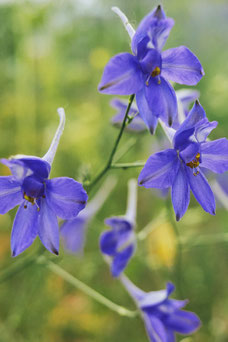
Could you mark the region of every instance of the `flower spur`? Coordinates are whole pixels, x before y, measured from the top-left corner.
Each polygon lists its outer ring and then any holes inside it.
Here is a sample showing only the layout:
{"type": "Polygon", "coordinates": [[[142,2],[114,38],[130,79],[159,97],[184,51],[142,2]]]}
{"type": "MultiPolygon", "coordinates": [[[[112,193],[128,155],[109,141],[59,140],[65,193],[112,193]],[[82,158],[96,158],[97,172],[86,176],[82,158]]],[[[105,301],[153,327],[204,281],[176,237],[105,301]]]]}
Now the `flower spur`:
{"type": "Polygon", "coordinates": [[[48,151],[43,158],[21,155],[17,155],[9,159],[3,159],[0,161],[11,169],[12,176],[0,177],[0,214],[4,214],[16,206],[20,205],[15,217],[11,237],[11,244],[12,256],[16,256],[29,247],[38,235],[44,246],[52,253],[58,254],[59,248],[59,232],[57,216],[63,219],[70,219],[76,217],[79,212],[85,207],[87,199],[87,195],[81,184],[77,182],[72,178],[64,177],[49,179],[52,164],[65,123],[65,113],[63,108],[59,108],[58,113],[60,117],[60,123],[48,151]]]}

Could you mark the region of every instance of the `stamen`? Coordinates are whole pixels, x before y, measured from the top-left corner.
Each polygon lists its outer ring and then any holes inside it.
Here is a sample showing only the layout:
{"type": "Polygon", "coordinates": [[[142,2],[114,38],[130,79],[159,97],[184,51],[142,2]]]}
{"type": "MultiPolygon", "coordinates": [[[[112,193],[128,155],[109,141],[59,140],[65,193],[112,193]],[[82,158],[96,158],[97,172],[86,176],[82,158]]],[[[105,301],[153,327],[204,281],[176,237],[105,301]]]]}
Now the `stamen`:
{"type": "Polygon", "coordinates": [[[160,75],[161,71],[161,69],[159,67],[155,67],[151,74],[152,77],[156,77],[156,76],[160,75]]]}
{"type": "Polygon", "coordinates": [[[32,203],[33,206],[35,203],[35,198],[31,197],[27,195],[26,195],[25,191],[23,196],[24,198],[24,199],[31,203],[32,203]]]}
{"type": "Polygon", "coordinates": [[[200,153],[197,153],[197,154],[193,160],[190,162],[185,164],[188,166],[193,169],[193,175],[196,176],[199,174],[199,168],[198,168],[200,163],[199,161],[200,157],[200,153]]]}

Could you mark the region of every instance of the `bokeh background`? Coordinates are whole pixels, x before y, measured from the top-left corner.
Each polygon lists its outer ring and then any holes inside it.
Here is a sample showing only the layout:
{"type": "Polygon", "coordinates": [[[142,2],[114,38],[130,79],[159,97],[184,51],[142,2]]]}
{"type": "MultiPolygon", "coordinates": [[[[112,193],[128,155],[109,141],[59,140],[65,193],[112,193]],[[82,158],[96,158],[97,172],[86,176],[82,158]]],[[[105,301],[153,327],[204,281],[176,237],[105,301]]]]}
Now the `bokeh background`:
{"type": "MultiPolygon", "coordinates": [[[[119,20],[110,9],[113,4],[122,8],[135,28],[139,22],[158,2],[149,0],[57,0],[53,1],[43,0],[0,0],[0,155],[5,158],[18,153],[41,156],[45,154],[58,124],[57,107],[62,106],[66,109],[67,121],[52,171],[52,176],[68,176],[87,183],[98,173],[107,159],[118,132],[109,122],[115,111],[109,106],[110,96],[102,95],[97,92],[97,85],[101,77],[103,68],[111,56],[130,49],[128,36],[119,20]]],[[[192,197],[190,208],[177,227],[182,240],[181,266],[177,261],[178,249],[174,232],[173,219],[157,222],[156,227],[146,240],[139,243],[137,253],[130,263],[126,273],[138,286],[147,291],[163,289],[169,279],[178,286],[174,296],[179,299],[189,298],[188,309],[196,312],[202,320],[202,328],[192,337],[178,337],[178,341],[219,342],[228,341],[228,219],[227,212],[221,207],[217,207],[217,215],[213,218],[203,211],[192,197]]],[[[133,319],[121,317],[95,302],[49,271],[44,266],[36,264],[13,273],[5,279],[0,277],[0,342],[7,342],[108,342],[117,341],[146,342],[147,338],[140,318],[133,319]]],[[[198,56],[207,74],[196,88],[201,92],[200,100],[206,111],[210,120],[219,120],[219,126],[210,137],[215,138],[226,136],[228,125],[227,97],[228,91],[228,0],[164,0],[163,4],[168,16],[174,17],[176,23],[166,44],[166,48],[186,45],[198,56]]],[[[71,273],[115,302],[132,309],[134,305],[118,280],[113,280],[98,248],[99,234],[105,227],[103,222],[106,217],[125,213],[127,180],[139,174],[140,169],[109,171],[118,176],[118,184],[89,227],[84,255],[76,257],[68,255],[62,250],[59,257],[53,260],[71,273]]],[[[31,248],[16,259],[10,257],[10,235],[15,209],[12,212],[0,217],[0,275],[15,264],[31,256],[41,243],[36,241],[31,248]]],[[[137,226],[138,232],[167,208],[167,201],[155,192],[140,187],[139,192],[137,226]]],[[[156,144],[156,137],[152,137],[147,133],[137,135],[125,133],[119,148],[133,141],[133,146],[120,161],[127,162],[147,159],[156,144]]],[[[6,175],[10,172],[2,165],[0,169],[1,175],[6,175]]],[[[157,136],[163,134],[158,129],[157,136]]]]}

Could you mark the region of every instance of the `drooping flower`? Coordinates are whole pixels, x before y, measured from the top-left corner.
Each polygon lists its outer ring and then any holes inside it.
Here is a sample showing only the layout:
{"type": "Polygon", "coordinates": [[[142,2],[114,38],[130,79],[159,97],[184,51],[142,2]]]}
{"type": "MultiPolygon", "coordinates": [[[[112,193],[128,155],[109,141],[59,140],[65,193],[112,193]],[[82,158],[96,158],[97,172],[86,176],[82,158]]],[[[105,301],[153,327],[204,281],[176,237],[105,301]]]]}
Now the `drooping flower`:
{"type": "Polygon", "coordinates": [[[166,290],[154,291],[147,293],[138,288],[125,276],[121,274],[120,279],[126,289],[133,298],[141,313],[150,342],[176,342],[176,333],[187,335],[194,333],[199,328],[201,323],[198,317],[195,313],[183,310],[182,309],[188,302],[188,300],[180,300],[170,299],[169,297],[175,289],[174,285],[171,283],[167,283],[166,290]]]}
{"type": "Polygon", "coordinates": [[[222,173],[228,170],[228,140],[224,138],[213,141],[206,141],[207,137],[213,129],[217,126],[217,122],[209,122],[207,118],[204,110],[197,100],[191,111],[185,120],[180,126],[176,132],[174,129],[169,128],[169,133],[172,138],[173,149],[168,149],[154,154],[150,156],[139,176],[139,185],[149,188],[172,188],[172,201],[177,221],[181,218],[187,210],[190,199],[190,189],[199,203],[205,211],[213,215],[215,214],[215,202],[212,190],[205,177],[201,168],[205,168],[215,173],[222,173]]]}
{"type": "Polygon", "coordinates": [[[88,203],[85,209],[80,212],[76,218],[70,220],[66,220],[62,225],[60,230],[60,234],[63,241],[63,245],[65,250],[70,253],[75,254],[82,253],[84,248],[86,236],[88,225],[90,223],[94,216],[99,210],[105,202],[114,187],[116,183],[116,178],[112,177],[108,177],[107,179],[93,198],[88,203]]]}
{"type": "Polygon", "coordinates": [[[103,254],[108,255],[111,259],[111,272],[114,277],[117,277],[124,270],[128,263],[130,259],[133,255],[136,248],[135,224],[136,215],[137,193],[137,183],[135,179],[131,179],[128,184],[128,202],[126,214],[123,216],[112,217],[105,220],[105,223],[111,227],[111,230],[106,231],[101,235],[100,240],[100,248],[103,254]]]}
{"type": "Polygon", "coordinates": [[[0,214],[4,214],[16,206],[20,205],[15,217],[11,237],[11,244],[12,256],[16,256],[29,247],[38,235],[44,246],[52,253],[58,254],[59,248],[59,232],[57,216],[63,219],[69,219],[77,216],[80,211],[85,207],[87,199],[87,195],[81,184],[77,182],[72,178],[64,177],[49,179],[52,163],[59,143],[60,137],[63,131],[65,122],[65,113],[63,108],[59,108],[58,113],[60,117],[60,123],[49,149],[43,158],[21,155],[17,155],[9,159],[1,159],[1,162],[10,168],[12,176],[0,177],[0,214]]]}
{"type": "MultiPolygon", "coordinates": [[[[129,112],[128,117],[129,117],[131,121],[127,124],[126,129],[127,131],[136,132],[141,132],[146,130],[146,126],[139,113],[137,106],[133,103],[129,112]]],[[[121,127],[127,109],[128,103],[127,101],[118,99],[119,98],[114,98],[110,103],[112,107],[118,110],[117,114],[111,120],[112,124],[118,127],[121,127]]]]}
{"type": "Polygon", "coordinates": [[[141,21],[136,32],[129,23],[125,15],[116,7],[112,9],[119,15],[127,30],[132,40],[131,44],[133,55],[129,53],[121,53],[115,56],[109,61],[104,70],[102,78],[98,88],[101,93],[116,95],[127,95],[136,94],[136,100],[140,115],[152,134],[156,129],[158,118],[161,118],[167,125],[171,126],[177,113],[177,101],[174,89],[168,81],[173,81],[177,83],[189,85],[194,85],[198,83],[204,74],[202,67],[197,57],[186,47],[182,46],[161,52],[164,45],[174,24],[173,19],[167,18],[160,5],[141,21]]]}

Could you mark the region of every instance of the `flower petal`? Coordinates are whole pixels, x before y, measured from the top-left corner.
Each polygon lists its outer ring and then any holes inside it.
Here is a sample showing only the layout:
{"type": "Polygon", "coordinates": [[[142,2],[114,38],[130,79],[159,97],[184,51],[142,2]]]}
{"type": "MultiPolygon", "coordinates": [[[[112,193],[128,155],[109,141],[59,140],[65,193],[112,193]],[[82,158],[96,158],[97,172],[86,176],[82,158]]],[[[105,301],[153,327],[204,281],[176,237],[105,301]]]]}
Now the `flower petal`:
{"type": "Polygon", "coordinates": [[[30,246],[33,242],[37,235],[38,229],[37,231],[38,223],[38,212],[36,206],[28,202],[26,210],[24,207],[24,204],[21,204],[17,212],[14,220],[12,232],[11,237],[11,244],[12,256],[16,256],[21,253],[30,246]]]}
{"type": "Polygon", "coordinates": [[[226,138],[222,138],[217,140],[204,143],[201,146],[202,160],[202,164],[201,162],[200,166],[208,169],[216,173],[222,173],[226,171],[228,171],[228,141],[226,138]]]}
{"type": "Polygon", "coordinates": [[[106,231],[102,233],[100,239],[100,248],[102,253],[105,254],[109,255],[111,256],[115,254],[117,247],[117,245],[118,241],[117,241],[115,232],[111,231],[106,231]]]}
{"type": "Polygon", "coordinates": [[[151,110],[148,105],[148,103],[146,99],[145,94],[144,87],[141,91],[136,94],[136,99],[137,105],[139,109],[139,114],[140,116],[143,120],[147,127],[148,127],[151,134],[154,134],[157,126],[158,119],[151,110]]]}
{"type": "Polygon", "coordinates": [[[172,200],[173,206],[176,216],[176,220],[179,221],[180,219],[185,213],[188,207],[190,199],[190,190],[184,166],[180,162],[180,166],[174,182],[172,186],[172,200]]]}
{"type": "Polygon", "coordinates": [[[179,46],[181,47],[174,48],[167,50],[162,53],[162,76],[167,79],[180,84],[191,85],[196,85],[200,80],[204,74],[203,69],[198,59],[188,48],[184,46],[179,46]]]}
{"type": "Polygon", "coordinates": [[[154,154],[150,156],[145,165],[139,176],[139,184],[147,188],[152,188],[150,187],[159,188],[166,188],[171,187],[175,179],[179,166],[179,160],[176,151],[172,149],[167,149],[167,150],[154,154]]]}
{"type": "Polygon", "coordinates": [[[201,170],[197,176],[194,176],[191,168],[186,166],[186,168],[188,175],[188,179],[190,187],[196,199],[205,211],[213,215],[215,215],[215,201],[213,193],[210,186],[207,181],[201,170]]]}
{"type": "Polygon", "coordinates": [[[200,125],[200,121],[204,120],[206,118],[206,114],[203,108],[197,100],[194,105],[189,114],[185,120],[180,126],[176,132],[173,140],[175,149],[183,149],[186,144],[186,140],[187,138],[183,132],[185,131],[190,132],[188,133],[190,134],[186,133],[189,137],[194,133],[195,127],[200,125]]]}
{"type": "Polygon", "coordinates": [[[205,120],[205,123],[200,123],[198,128],[197,126],[196,128],[195,135],[198,142],[205,142],[208,136],[211,132],[213,130],[217,127],[218,122],[215,121],[211,122],[210,123],[207,119],[203,119],[205,120]]]}
{"type": "Polygon", "coordinates": [[[123,272],[127,265],[130,259],[134,253],[135,249],[135,244],[131,244],[123,250],[117,253],[116,254],[113,259],[111,268],[111,272],[113,276],[113,277],[117,277],[123,272]]]}
{"type": "Polygon", "coordinates": [[[59,234],[58,221],[56,215],[52,209],[48,206],[46,199],[42,198],[40,202],[40,208],[38,220],[38,234],[40,238],[41,241],[45,247],[47,249],[52,253],[58,255],[59,251],[59,234]]]}
{"type": "Polygon", "coordinates": [[[146,44],[149,42],[149,35],[150,37],[153,48],[154,47],[161,50],[165,43],[174,24],[174,20],[170,18],[166,18],[166,16],[161,6],[159,6],[152,11],[146,16],[143,19],[140,23],[132,40],[132,51],[137,56],[139,43],[144,39],[147,38],[146,44]]]}
{"type": "Polygon", "coordinates": [[[138,61],[136,57],[128,53],[122,53],[117,55],[110,59],[104,70],[102,78],[100,83],[97,89],[102,93],[116,95],[129,95],[134,94],[140,90],[143,85],[143,81],[142,72],[138,61]]]}
{"type": "Polygon", "coordinates": [[[196,314],[192,312],[180,310],[178,310],[172,314],[168,315],[168,316],[165,321],[165,324],[170,328],[179,333],[184,334],[190,334],[197,330],[200,326],[201,323],[200,320],[196,314]]]}
{"type": "Polygon", "coordinates": [[[49,205],[55,213],[58,216],[63,219],[71,219],[77,216],[80,211],[85,208],[86,202],[88,197],[81,183],[75,181],[74,179],[66,177],[60,177],[56,178],[46,181],[46,197],[49,205]]]}
{"type": "Polygon", "coordinates": [[[160,117],[167,125],[171,126],[174,119],[177,114],[177,101],[174,89],[163,77],[160,77],[160,80],[156,77],[150,79],[148,86],[145,86],[145,93],[148,104],[150,109],[156,117],[160,117]]]}
{"type": "Polygon", "coordinates": [[[8,176],[4,177],[0,177],[0,214],[4,214],[6,213],[13,208],[18,205],[23,201],[23,197],[21,187],[19,182],[15,181],[13,177],[11,176],[8,176]]]}
{"type": "Polygon", "coordinates": [[[11,171],[13,176],[17,181],[21,181],[22,180],[27,176],[34,174],[39,177],[44,179],[48,178],[50,171],[51,167],[49,163],[45,161],[40,158],[31,156],[26,156],[18,155],[17,158],[7,159],[1,159],[1,162],[5,165],[9,167],[11,171]]]}
{"type": "Polygon", "coordinates": [[[63,241],[64,249],[71,253],[75,254],[82,253],[83,249],[84,249],[86,233],[87,229],[87,222],[88,221],[83,218],[77,217],[74,219],[65,221],[61,227],[60,232],[61,237],[63,241]]]}
{"type": "Polygon", "coordinates": [[[110,226],[111,226],[115,235],[115,238],[117,242],[117,248],[122,248],[127,242],[133,238],[134,238],[134,231],[133,233],[134,225],[128,220],[124,218],[126,217],[112,217],[110,218],[105,220],[105,223],[110,226]]]}
{"type": "Polygon", "coordinates": [[[162,321],[154,315],[144,314],[143,317],[145,324],[146,330],[151,342],[170,342],[167,340],[167,336],[165,327],[162,321]]]}

